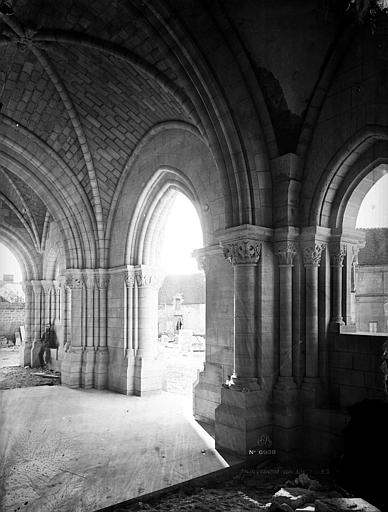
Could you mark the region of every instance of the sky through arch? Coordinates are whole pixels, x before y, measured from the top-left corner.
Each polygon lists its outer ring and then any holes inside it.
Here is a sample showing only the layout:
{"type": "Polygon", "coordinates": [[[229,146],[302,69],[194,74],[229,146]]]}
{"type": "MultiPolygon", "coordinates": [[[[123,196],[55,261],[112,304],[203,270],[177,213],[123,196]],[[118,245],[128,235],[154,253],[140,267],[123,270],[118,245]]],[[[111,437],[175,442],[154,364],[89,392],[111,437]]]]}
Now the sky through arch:
{"type": "Polygon", "coordinates": [[[386,174],[375,183],[368,192],[362,202],[358,214],[356,224],[356,228],[388,228],[388,174],[386,174]]]}
{"type": "Polygon", "coordinates": [[[2,280],[4,274],[13,275],[14,277],[14,282],[22,282],[22,274],[20,266],[16,258],[12,252],[4,244],[0,243],[0,280],[2,280]]]}
{"type": "Polygon", "coordinates": [[[167,274],[189,274],[199,272],[198,266],[195,258],[191,256],[192,251],[203,247],[203,235],[199,217],[193,203],[183,194],[179,192],[176,197],[166,221],[164,238],[162,242],[160,262],[163,269],[167,274]]]}

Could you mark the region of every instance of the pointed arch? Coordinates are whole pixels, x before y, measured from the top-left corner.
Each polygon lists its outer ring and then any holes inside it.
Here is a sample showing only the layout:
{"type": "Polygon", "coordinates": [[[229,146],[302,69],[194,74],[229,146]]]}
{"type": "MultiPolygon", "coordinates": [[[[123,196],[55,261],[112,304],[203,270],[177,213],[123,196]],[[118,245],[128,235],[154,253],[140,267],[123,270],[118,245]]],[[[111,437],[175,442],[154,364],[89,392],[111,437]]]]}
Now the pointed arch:
{"type": "Polygon", "coordinates": [[[138,201],[133,218],[129,228],[127,241],[126,260],[127,264],[154,264],[157,256],[157,252],[162,234],[162,230],[158,229],[168,216],[169,212],[177,193],[180,192],[187,196],[192,202],[199,216],[203,232],[204,223],[199,206],[199,200],[191,183],[179,170],[171,168],[160,168],[154,175],[145,188],[138,201]]]}
{"type": "MultiPolygon", "coordinates": [[[[350,213],[348,203],[353,193],[361,192],[360,184],[365,177],[381,165],[381,172],[385,173],[383,164],[387,163],[388,145],[388,129],[378,126],[366,126],[347,141],[329,162],[316,185],[311,201],[308,201],[302,191],[302,204],[305,203],[304,217],[303,221],[305,225],[314,225],[331,228],[339,227],[343,223],[345,212],[350,213]]],[[[355,196],[353,196],[352,208],[356,208],[355,196]]],[[[369,188],[374,184],[372,180],[369,188]]],[[[368,190],[364,189],[364,196],[368,190]]],[[[305,188],[311,184],[306,183],[305,188]]]]}
{"type": "Polygon", "coordinates": [[[40,264],[41,257],[35,250],[34,246],[26,241],[26,238],[19,232],[5,225],[0,225],[0,242],[4,244],[15,256],[21,268],[23,281],[35,279],[39,279],[40,275],[41,263],[40,264]]]}

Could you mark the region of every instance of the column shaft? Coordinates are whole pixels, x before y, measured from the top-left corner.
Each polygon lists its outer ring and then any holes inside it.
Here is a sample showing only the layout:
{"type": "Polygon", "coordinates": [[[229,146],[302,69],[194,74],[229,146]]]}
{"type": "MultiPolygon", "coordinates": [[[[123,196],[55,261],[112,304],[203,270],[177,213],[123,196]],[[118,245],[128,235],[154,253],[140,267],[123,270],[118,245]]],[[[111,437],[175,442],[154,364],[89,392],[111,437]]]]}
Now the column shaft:
{"type": "Polygon", "coordinates": [[[292,265],[279,265],[280,289],[279,300],[280,312],[279,317],[280,339],[280,377],[292,377],[292,265]]]}
{"type": "Polygon", "coordinates": [[[86,281],[87,285],[86,290],[87,299],[86,300],[86,344],[85,342],[86,347],[93,347],[94,343],[94,323],[93,325],[94,317],[94,276],[87,276],[86,281]]]}
{"type": "Polygon", "coordinates": [[[318,377],[319,373],[318,358],[318,267],[312,265],[306,267],[306,377],[318,377]]]}
{"type": "Polygon", "coordinates": [[[233,265],[234,271],[234,372],[232,378],[232,385],[238,388],[254,390],[259,389],[258,380],[258,368],[257,349],[258,337],[257,314],[257,264],[261,255],[261,243],[254,239],[240,239],[222,243],[225,258],[233,265]]]}
{"type": "Polygon", "coordinates": [[[249,378],[257,378],[257,353],[256,348],[257,336],[256,289],[256,264],[236,264],[234,267],[234,287],[235,291],[234,302],[234,379],[249,378]]]}

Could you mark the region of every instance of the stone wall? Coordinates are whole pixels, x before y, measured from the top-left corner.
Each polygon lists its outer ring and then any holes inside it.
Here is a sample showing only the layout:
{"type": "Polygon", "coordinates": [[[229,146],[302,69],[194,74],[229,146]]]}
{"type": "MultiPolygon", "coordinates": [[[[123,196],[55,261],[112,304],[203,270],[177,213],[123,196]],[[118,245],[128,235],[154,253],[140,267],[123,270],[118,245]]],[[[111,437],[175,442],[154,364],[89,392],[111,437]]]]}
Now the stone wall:
{"type": "Polygon", "coordinates": [[[376,332],[384,333],[388,332],[388,265],[383,265],[375,266],[361,265],[357,269],[357,282],[356,301],[357,305],[356,312],[356,319],[357,331],[362,332],[366,332],[370,331],[369,322],[376,322],[376,332]]]}
{"type": "Polygon", "coordinates": [[[349,334],[336,335],[333,339],[331,355],[331,366],[330,370],[331,378],[332,401],[338,406],[343,407],[348,407],[366,398],[373,399],[385,399],[384,386],[384,375],[380,369],[383,343],[388,339],[388,336],[349,334]]]}
{"type": "Polygon", "coordinates": [[[25,303],[14,303],[0,302],[0,336],[5,336],[10,339],[15,340],[15,332],[20,326],[24,325],[25,303]]]}

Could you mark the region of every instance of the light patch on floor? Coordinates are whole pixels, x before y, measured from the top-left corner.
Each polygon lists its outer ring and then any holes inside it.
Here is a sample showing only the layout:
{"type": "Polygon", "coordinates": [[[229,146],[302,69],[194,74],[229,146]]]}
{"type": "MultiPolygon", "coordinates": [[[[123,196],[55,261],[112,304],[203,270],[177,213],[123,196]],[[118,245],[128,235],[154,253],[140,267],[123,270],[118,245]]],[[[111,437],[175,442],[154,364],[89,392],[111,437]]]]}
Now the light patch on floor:
{"type": "Polygon", "coordinates": [[[93,390],[73,390],[62,387],[37,387],[0,391],[0,481],[0,509],[6,512],[14,511],[59,512],[91,511],[226,467],[228,463],[214,450],[214,441],[192,418],[187,397],[163,393],[158,396],[140,398],[93,390]]]}

